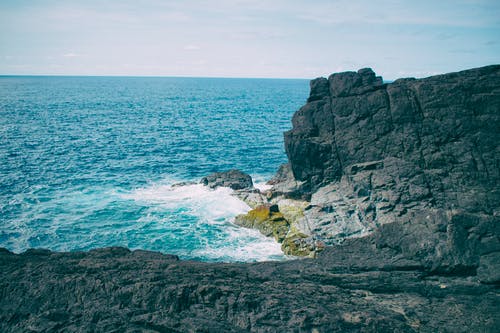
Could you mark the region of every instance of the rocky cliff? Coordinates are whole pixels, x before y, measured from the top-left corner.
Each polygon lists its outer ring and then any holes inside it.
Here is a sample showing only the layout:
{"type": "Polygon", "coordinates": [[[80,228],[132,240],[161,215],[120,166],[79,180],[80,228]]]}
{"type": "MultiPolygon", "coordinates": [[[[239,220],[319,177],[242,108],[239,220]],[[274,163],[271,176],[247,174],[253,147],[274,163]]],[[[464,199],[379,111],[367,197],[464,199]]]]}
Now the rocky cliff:
{"type": "Polygon", "coordinates": [[[488,256],[498,249],[500,194],[500,66],[496,65],[422,79],[401,79],[387,85],[370,69],[334,74],[327,78],[319,78],[312,81],[309,100],[293,117],[293,129],[285,133],[285,146],[290,162],[282,168],[273,183],[274,196],[292,198],[305,199],[308,204],[302,218],[295,220],[295,229],[310,236],[309,243],[316,241],[330,245],[340,242],[347,238],[364,236],[390,224],[397,228],[401,239],[390,245],[405,251],[412,246],[411,255],[420,255],[442,269],[461,269],[478,267],[481,256],[486,266],[495,261],[488,256]]]}
{"type": "MultiPolygon", "coordinates": [[[[387,85],[370,69],[334,74],[327,78],[319,78],[311,82],[311,90],[308,102],[293,117],[293,129],[285,133],[285,146],[295,178],[304,182],[303,191],[312,192],[323,185],[339,181],[345,176],[357,173],[367,168],[381,169],[386,168],[385,163],[400,169],[394,177],[402,176],[412,170],[407,183],[408,201],[421,201],[425,199],[435,205],[447,208],[459,207],[472,211],[492,212],[498,206],[499,154],[500,65],[480,68],[422,79],[401,79],[387,85]]],[[[369,187],[361,190],[370,191],[369,187]]]]}
{"type": "Polygon", "coordinates": [[[386,84],[369,69],[338,74],[312,81],[309,101],[293,116],[293,129],[285,134],[285,144],[290,163],[281,167],[268,192],[260,193],[246,176],[234,171],[208,176],[202,181],[209,186],[232,186],[240,197],[256,208],[238,220],[241,225],[254,227],[282,242],[285,250],[305,254],[322,250],[317,258],[252,264],[212,264],[178,260],[175,256],[116,248],[101,249],[84,253],[54,253],[42,250],[30,250],[20,255],[0,250],[0,331],[5,332],[92,331],[105,332],[497,332],[500,325],[500,223],[499,218],[500,66],[490,66],[420,80],[404,79],[386,84]]]}

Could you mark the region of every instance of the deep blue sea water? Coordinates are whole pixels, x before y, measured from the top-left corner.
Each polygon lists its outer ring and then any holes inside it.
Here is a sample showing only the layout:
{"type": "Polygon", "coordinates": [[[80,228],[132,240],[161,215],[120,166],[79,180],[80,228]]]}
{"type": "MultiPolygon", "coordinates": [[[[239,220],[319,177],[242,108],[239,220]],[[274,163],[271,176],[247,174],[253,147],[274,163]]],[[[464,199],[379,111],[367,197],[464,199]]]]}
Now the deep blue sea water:
{"type": "Polygon", "coordinates": [[[292,115],[305,101],[309,89],[308,80],[178,78],[98,77],[0,77],[0,246],[17,253],[33,247],[64,251],[86,250],[99,247],[120,245],[135,249],[144,249],[176,254],[183,258],[210,261],[249,261],[283,259],[279,245],[255,231],[237,227],[231,223],[235,215],[247,211],[248,207],[231,196],[228,189],[208,190],[200,185],[172,187],[177,182],[198,180],[209,173],[237,168],[251,174],[258,183],[271,177],[281,163],[286,162],[282,132],[290,128],[292,115]]]}

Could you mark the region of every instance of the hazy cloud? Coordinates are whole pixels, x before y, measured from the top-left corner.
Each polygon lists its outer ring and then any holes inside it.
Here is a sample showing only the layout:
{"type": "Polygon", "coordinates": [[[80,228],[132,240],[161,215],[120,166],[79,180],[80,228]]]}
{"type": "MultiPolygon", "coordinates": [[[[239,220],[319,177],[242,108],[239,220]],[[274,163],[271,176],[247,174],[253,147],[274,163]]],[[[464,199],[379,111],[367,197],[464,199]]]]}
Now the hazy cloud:
{"type": "Polygon", "coordinates": [[[411,1],[383,0],[375,2],[366,0],[273,0],[189,0],[102,1],[98,0],[79,1],[75,0],[58,1],[50,0],[27,1],[1,0],[0,5],[0,54],[4,60],[0,65],[0,74],[170,75],[271,77],[312,77],[326,75],[338,70],[353,70],[369,66],[387,79],[395,79],[403,73],[407,76],[418,76],[431,73],[452,71],[500,62],[500,2],[493,0],[431,0],[411,1]]]}
{"type": "Polygon", "coordinates": [[[193,51],[200,50],[200,46],[193,44],[187,44],[189,45],[185,45],[183,49],[189,51],[193,51]]]}
{"type": "Polygon", "coordinates": [[[68,53],[66,53],[62,55],[62,57],[69,58],[81,57],[81,55],[76,53],[70,52],[68,53]]]}

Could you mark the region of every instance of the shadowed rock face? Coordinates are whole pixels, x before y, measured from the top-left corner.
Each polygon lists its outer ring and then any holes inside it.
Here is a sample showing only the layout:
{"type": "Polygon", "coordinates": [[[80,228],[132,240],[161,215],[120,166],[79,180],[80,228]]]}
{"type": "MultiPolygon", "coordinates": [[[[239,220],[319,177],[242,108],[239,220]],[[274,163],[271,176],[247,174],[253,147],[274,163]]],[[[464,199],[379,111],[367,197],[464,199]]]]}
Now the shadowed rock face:
{"type": "Polygon", "coordinates": [[[417,80],[413,79],[401,79],[389,84],[383,84],[370,68],[359,71],[333,74],[327,79],[319,78],[311,82],[311,92],[307,103],[292,117],[293,129],[285,133],[285,147],[296,180],[306,182],[302,190],[311,193],[321,186],[340,180],[342,176],[354,173],[360,169],[356,164],[382,162],[389,158],[400,170],[393,176],[404,181],[407,173],[413,174],[408,185],[415,187],[410,194],[418,201],[425,199],[440,207],[458,207],[473,211],[483,211],[489,213],[498,208],[500,171],[499,165],[500,117],[500,65],[491,66],[417,80]]]}
{"type": "MultiPolygon", "coordinates": [[[[490,66],[420,80],[406,79],[385,85],[370,69],[338,74],[312,81],[309,102],[293,116],[293,129],[284,135],[289,162],[273,180],[269,198],[286,197],[311,199],[294,220],[295,233],[307,232],[327,245],[317,258],[248,264],[207,263],[180,261],[177,257],[153,252],[108,248],[82,253],[55,253],[43,250],[31,250],[19,255],[0,248],[0,332],[9,332],[407,332],[497,332],[500,325],[500,259],[499,168],[500,66],[490,66]]],[[[202,181],[208,186],[232,186],[251,189],[252,184],[244,174],[231,172],[202,181]]],[[[255,209],[252,224],[277,216],[276,208],[255,209]]],[[[280,208],[283,216],[295,214],[280,208]]],[[[274,235],[274,230],[263,230],[274,235]]]]}
{"type": "Polygon", "coordinates": [[[213,189],[220,187],[228,187],[234,190],[238,190],[252,188],[253,184],[251,176],[239,170],[232,170],[224,172],[217,172],[209,175],[201,179],[200,183],[213,189]]]}
{"type": "MultiPolygon", "coordinates": [[[[292,117],[293,129],[285,133],[285,144],[293,179],[287,179],[282,172],[275,182],[276,191],[292,197],[310,197],[310,204],[299,224],[299,229],[328,245],[340,242],[347,238],[365,236],[388,224],[399,233],[390,234],[388,226],[383,236],[390,240],[388,245],[439,269],[452,270],[482,270],[481,265],[491,266],[492,257],[499,258],[500,172],[500,65],[495,65],[421,79],[401,79],[387,85],[370,69],[334,74],[327,79],[321,78],[312,81],[309,101],[292,117]]],[[[498,282],[500,266],[496,265],[494,280],[498,282]]]]}

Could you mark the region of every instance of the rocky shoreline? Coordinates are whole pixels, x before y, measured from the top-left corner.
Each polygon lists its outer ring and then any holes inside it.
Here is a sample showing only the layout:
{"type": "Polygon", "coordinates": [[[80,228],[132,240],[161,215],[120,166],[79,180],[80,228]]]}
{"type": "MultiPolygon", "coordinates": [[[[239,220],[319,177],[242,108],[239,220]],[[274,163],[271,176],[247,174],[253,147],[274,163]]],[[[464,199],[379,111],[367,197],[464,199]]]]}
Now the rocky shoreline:
{"type": "MultiPolygon", "coordinates": [[[[481,68],[422,79],[401,79],[386,85],[371,69],[333,74],[328,79],[319,78],[311,82],[311,92],[308,101],[293,117],[293,128],[285,134],[285,145],[289,161],[268,184],[273,186],[262,193],[253,187],[251,181],[238,185],[234,194],[254,208],[245,216],[238,216],[235,224],[258,229],[267,236],[274,236],[286,254],[315,257],[326,245],[338,244],[349,238],[367,236],[387,224],[398,224],[403,229],[421,230],[419,223],[441,225],[433,228],[468,229],[482,225],[489,225],[476,236],[486,237],[497,245],[497,226],[500,203],[500,172],[499,168],[500,116],[500,66],[488,66],[481,68]],[[424,215],[429,222],[419,222],[424,215]],[[268,209],[275,205],[274,213],[268,209]]],[[[452,255],[448,247],[440,244],[444,240],[459,236],[448,235],[439,241],[430,232],[427,241],[438,247],[442,258],[452,255]]],[[[218,173],[218,177],[225,178],[225,173],[218,173]]]]}
{"type": "Polygon", "coordinates": [[[21,254],[0,250],[0,331],[5,332],[248,332],[496,332],[500,326],[500,185],[500,64],[421,79],[403,79],[387,84],[370,69],[335,74],[312,81],[309,101],[292,117],[293,128],[285,134],[285,147],[289,160],[269,183],[272,187],[265,192],[254,188],[251,178],[236,170],[207,176],[201,182],[209,187],[226,186],[253,208],[248,214],[236,217],[236,224],[257,229],[280,242],[285,253],[315,258],[250,264],[206,263],[178,260],[176,256],[111,247],[87,252],[57,253],[44,250],[29,250],[21,254]]]}

